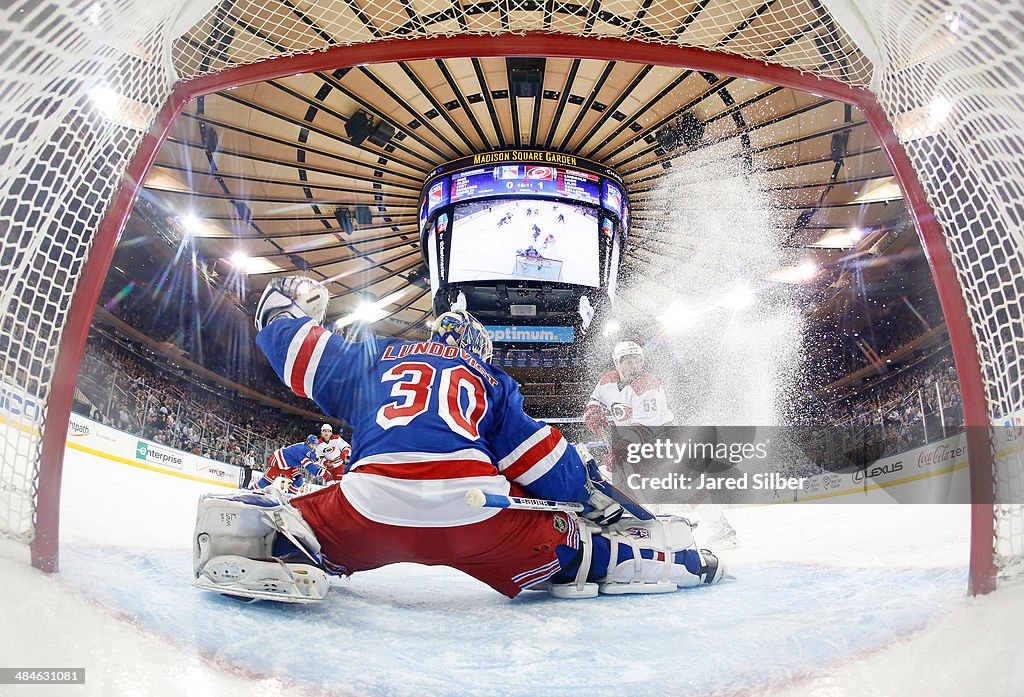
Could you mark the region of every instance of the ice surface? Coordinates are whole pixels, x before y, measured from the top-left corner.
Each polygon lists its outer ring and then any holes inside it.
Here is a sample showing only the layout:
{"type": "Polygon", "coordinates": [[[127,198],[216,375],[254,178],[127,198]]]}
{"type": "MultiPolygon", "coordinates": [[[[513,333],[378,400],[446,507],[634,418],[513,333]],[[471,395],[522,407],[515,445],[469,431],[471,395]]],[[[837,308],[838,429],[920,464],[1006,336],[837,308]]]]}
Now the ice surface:
{"type": "Polygon", "coordinates": [[[447,569],[402,564],[340,581],[318,606],[244,604],[190,588],[190,543],[196,499],[206,486],[68,451],[63,492],[62,573],[51,578],[1,555],[0,569],[7,600],[0,616],[0,653],[4,666],[87,668],[84,687],[0,687],[0,695],[276,695],[764,695],[1018,695],[1024,680],[1024,588],[1009,588],[987,598],[965,597],[969,511],[963,506],[777,506],[729,512],[744,546],[723,554],[737,577],[718,586],[657,596],[561,601],[530,592],[511,602],[474,580],[447,569]]]}

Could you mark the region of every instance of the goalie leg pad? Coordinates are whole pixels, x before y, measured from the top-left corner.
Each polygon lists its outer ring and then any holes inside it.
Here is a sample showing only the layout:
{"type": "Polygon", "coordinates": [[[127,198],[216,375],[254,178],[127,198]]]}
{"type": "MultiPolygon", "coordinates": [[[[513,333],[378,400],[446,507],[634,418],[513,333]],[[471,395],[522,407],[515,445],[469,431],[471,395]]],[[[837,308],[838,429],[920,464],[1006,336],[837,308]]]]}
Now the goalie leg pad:
{"type": "Polygon", "coordinates": [[[554,582],[549,585],[548,590],[552,596],[563,599],[575,599],[596,597],[599,591],[598,584],[593,582],[588,582],[588,576],[593,563],[594,543],[590,526],[586,521],[577,519],[576,523],[579,530],[579,549],[575,559],[567,567],[571,571],[572,563],[576,564],[574,581],[567,583],[560,583],[554,582]]]}
{"type": "Polygon", "coordinates": [[[215,556],[208,560],[199,576],[194,580],[193,585],[201,589],[241,598],[296,603],[309,603],[322,601],[329,588],[329,582],[326,572],[309,564],[286,563],[277,559],[270,561],[259,561],[236,555],[215,556]]]}
{"type": "MultiPolygon", "coordinates": [[[[250,597],[258,596],[239,592],[253,589],[248,581],[226,591],[224,582],[233,583],[230,573],[223,566],[225,559],[245,559],[260,563],[268,562],[278,566],[283,562],[276,559],[275,548],[285,547],[301,554],[303,568],[318,569],[320,562],[320,547],[312,530],[303,519],[300,512],[274,494],[243,493],[227,495],[208,494],[201,497],[198,505],[196,526],[193,538],[194,585],[201,588],[250,597]],[[219,560],[218,575],[208,568],[214,560],[219,560]]],[[[282,591],[273,596],[295,596],[292,591],[282,591]]],[[[262,592],[274,594],[273,589],[262,592]]]]}

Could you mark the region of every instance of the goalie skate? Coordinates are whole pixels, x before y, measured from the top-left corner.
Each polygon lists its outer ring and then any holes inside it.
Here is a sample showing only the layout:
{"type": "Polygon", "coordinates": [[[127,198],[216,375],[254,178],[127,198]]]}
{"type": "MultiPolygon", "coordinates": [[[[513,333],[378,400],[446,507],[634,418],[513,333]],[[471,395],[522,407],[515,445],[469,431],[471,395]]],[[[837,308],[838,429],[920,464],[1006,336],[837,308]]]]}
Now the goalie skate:
{"type": "Polygon", "coordinates": [[[626,520],[604,529],[603,534],[611,543],[611,560],[618,559],[617,551],[618,545],[628,545],[632,550],[632,559],[619,563],[612,562],[605,578],[599,581],[599,593],[612,595],[662,593],[673,592],[678,588],[717,583],[727,575],[725,565],[709,549],[695,549],[690,523],[683,519],[670,516],[646,521],[626,520]]]}
{"type": "Polygon", "coordinates": [[[325,571],[308,564],[289,563],[276,559],[269,561],[258,561],[235,555],[226,555],[210,559],[205,565],[200,574],[193,582],[193,587],[235,597],[293,603],[310,603],[322,601],[329,588],[329,581],[325,571]]]}

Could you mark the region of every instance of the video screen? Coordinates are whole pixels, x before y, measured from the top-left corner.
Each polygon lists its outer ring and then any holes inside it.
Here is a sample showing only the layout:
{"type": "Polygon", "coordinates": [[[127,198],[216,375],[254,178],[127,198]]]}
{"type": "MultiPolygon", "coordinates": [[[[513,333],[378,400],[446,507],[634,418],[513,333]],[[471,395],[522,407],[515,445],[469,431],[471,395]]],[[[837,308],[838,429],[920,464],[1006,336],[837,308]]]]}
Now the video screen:
{"type": "Polygon", "coordinates": [[[436,240],[436,225],[432,225],[430,230],[427,243],[429,271],[431,284],[431,297],[435,296],[439,290],[440,284],[438,254],[436,240]]]}
{"type": "Polygon", "coordinates": [[[466,203],[455,207],[451,235],[448,281],[453,283],[486,280],[536,280],[599,287],[599,241],[598,212],[587,207],[552,201],[521,199],[466,203]]]}
{"type": "Polygon", "coordinates": [[[446,177],[433,183],[427,192],[426,197],[426,217],[428,217],[437,209],[449,203],[449,179],[446,177]]]}
{"type": "Polygon", "coordinates": [[[602,187],[603,191],[602,200],[602,205],[607,209],[616,214],[623,221],[623,193],[620,187],[611,181],[605,180],[602,187]]]}
{"type": "Polygon", "coordinates": [[[614,236],[610,259],[610,271],[607,283],[607,291],[609,297],[614,303],[617,286],[617,280],[620,252],[620,238],[617,234],[614,236]]]}
{"type": "Polygon", "coordinates": [[[463,171],[452,176],[451,202],[463,202],[490,196],[501,195],[565,198],[596,204],[600,202],[600,179],[597,174],[559,167],[535,164],[501,164],[463,171]]]}

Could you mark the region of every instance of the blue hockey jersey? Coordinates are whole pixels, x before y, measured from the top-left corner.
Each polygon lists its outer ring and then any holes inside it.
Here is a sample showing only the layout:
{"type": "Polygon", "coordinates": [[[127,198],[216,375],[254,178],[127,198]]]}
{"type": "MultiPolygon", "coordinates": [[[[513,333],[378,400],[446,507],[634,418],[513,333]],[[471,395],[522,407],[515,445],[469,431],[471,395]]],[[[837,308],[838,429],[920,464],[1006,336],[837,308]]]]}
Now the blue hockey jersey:
{"type": "Polygon", "coordinates": [[[257,344],[281,379],[299,396],[312,398],[326,415],[346,420],[354,429],[350,465],[340,484],[348,500],[359,513],[376,522],[409,526],[453,526],[478,522],[497,514],[497,509],[473,509],[464,502],[465,492],[471,488],[507,495],[512,480],[535,496],[570,501],[587,501],[585,468],[578,455],[555,428],[526,416],[517,383],[499,368],[485,364],[466,350],[431,341],[415,342],[373,337],[361,342],[349,342],[307,319],[278,319],[259,332],[257,344]]]}
{"type": "Polygon", "coordinates": [[[297,468],[305,469],[314,475],[319,471],[315,464],[316,460],[315,451],[303,442],[284,447],[276,451],[270,458],[270,465],[284,470],[293,470],[297,468]]]}

